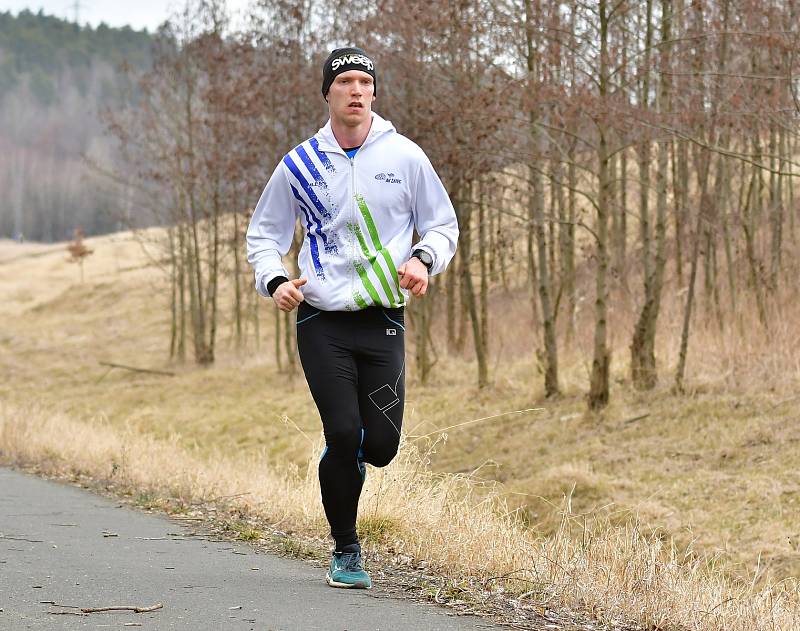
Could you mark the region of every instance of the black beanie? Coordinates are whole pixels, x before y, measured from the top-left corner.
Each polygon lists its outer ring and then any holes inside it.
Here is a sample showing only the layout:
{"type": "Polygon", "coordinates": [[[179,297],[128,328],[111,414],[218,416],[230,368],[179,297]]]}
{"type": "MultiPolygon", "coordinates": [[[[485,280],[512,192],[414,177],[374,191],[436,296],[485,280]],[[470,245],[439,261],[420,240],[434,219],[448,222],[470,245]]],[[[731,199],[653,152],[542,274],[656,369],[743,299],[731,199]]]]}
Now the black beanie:
{"type": "MultiPolygon", "coordinates": [[[[376,80],[375,73],[375,65],[373,60],[369,57],[365,51],[357,47],[346,47],[333,50],[325,61],[323,68],[323,76],[322,91],[323,97],[327,97],[330,86],[337,75],[350,70],[359,70],[371,75],[374,81],[376,80]]],[[[376,94],[376,85],[373,93],[376,94]]]]}

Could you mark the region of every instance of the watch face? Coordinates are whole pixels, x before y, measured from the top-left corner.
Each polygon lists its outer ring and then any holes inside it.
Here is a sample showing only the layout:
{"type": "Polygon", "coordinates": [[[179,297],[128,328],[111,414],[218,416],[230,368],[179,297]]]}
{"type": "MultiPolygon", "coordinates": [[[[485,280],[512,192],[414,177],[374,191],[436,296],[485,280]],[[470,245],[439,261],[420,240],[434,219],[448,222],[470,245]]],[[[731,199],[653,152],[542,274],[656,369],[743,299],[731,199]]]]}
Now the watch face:
{"type": "Polygon", "coordinates": [[[422,263],[428,267],[432,266],[433,262],[432,256],[426,251],[422,250],[418,250],[413,253],[422,263]]]}

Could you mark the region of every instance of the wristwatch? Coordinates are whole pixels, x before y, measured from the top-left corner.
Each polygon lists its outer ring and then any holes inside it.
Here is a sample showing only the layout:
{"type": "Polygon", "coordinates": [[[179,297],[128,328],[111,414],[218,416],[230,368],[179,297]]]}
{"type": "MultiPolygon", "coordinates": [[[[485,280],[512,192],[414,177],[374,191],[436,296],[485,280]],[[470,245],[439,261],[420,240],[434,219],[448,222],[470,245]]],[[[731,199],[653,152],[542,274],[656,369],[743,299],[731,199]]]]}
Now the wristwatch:
{"type": "Polygon", "coordinates": [[[423,265],[427,268],[428,272],[430,272],[433,265],[433,258],[430,253],[425,250],[421,249],[415,249],[411,256],[416,258],[421,261],[423,265]]]}

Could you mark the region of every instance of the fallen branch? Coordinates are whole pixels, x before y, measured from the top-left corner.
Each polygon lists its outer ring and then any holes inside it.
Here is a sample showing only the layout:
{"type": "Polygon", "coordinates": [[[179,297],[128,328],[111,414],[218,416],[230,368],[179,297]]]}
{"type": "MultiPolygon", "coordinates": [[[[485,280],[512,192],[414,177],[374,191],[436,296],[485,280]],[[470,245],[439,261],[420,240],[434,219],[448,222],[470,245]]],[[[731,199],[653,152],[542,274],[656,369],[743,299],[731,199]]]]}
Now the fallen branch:
{"type": "MultiPolygon", "coordinates": [[[[97,612],[116,611],[132,611],[136,613],[142,613],[151,612],[163,608],[163,603],[158,603],[149,607],[127,606],[114,606],[91,608],[80,608],[80,612],[49,612],[54,615],[67,615],[71,614],[78,615],[84,615],[97,612]]],[[[78,609],[78,607],[53,603],[50,603],[56,607],[61,607],[74,609],[78,609]]]]}
{"type": "Polygon", "coordinates": [[[249,494],[252,492],[244,492],[242,493],[228,495],[218,496],[190,503],[191,506],[197,506],[206,504],[210,504],[226,499],[232,499],[244,496],[249,494]]]}
{"type": "Polygon", "coordinates": [[[114,606],[94,608],[81,608],[82,613],[91,613],[107,611],[132,611],[136,613],[140,613],[151,612],[163,608],[163,603],[158,603],[149,607],[123,606],[114,606]]]}
{"type": "Polygon", "coordinates": [[[109,369],[118,368],[135,372],[153,374],[168,376],[175,376],[175,372],[135,367],[121,364],[99,361],[100,365],[109,367],[109,369]]]}
{"type": "Polygon", "coordinates": [[[626,424],[631,424],[649,417],[651,413],[646,413],[641,415],[640,415],[623,421],[623,424],[628,425],[626,424]]]}
{"type": "Polygon", "coordinates": [[[22,541],[34,543],[42,543],[42,540],[35,540],[29,539],[22,537],[17,537],[0,534],[0,539],[3,539],[17,541],[22,541]]]}
{"type": "Polygon", "coordinates": [[[787,403],[796,401],[796,400],[800,399],[800,395],[796,395],[789,398],[779,401],[778,402],[773,404],[769,409],[772,410],[778,407],[787,403]]]}

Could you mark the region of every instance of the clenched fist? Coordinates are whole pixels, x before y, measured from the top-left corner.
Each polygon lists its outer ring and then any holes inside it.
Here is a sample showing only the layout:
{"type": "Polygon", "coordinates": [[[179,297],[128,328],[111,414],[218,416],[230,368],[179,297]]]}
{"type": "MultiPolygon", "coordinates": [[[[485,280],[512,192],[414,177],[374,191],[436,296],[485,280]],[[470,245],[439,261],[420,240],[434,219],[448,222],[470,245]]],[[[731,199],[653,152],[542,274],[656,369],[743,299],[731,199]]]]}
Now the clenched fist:
{"type": "Polygon", "coordinates": [[[300,302],[304,301],[304,297],[299,288],[308,281],[304,278],[300,278],[287,281],[278,286],[272,296],[278,307],[285,312],[289,312],[296,308],[300,302]]]}
{"type": "Polygon", "coordinates": [[[428,287],[429,277],[428,270],[422,262],[414,256],[405,263],[400,266],[397,271],[400,278],[400,287],[405,288],[410,290],[414,296],[424,296],[428,287]]]}

